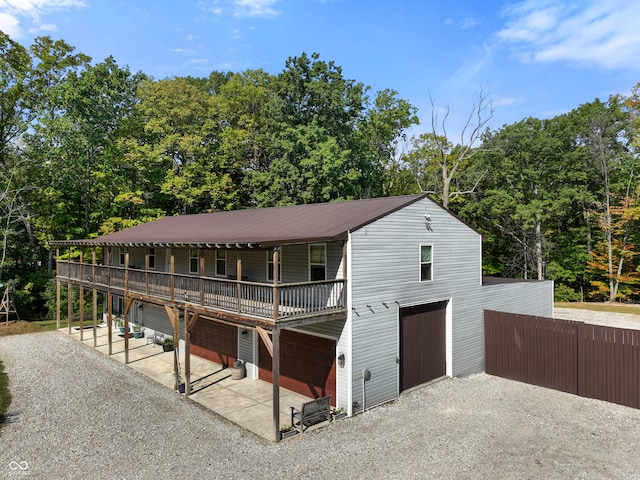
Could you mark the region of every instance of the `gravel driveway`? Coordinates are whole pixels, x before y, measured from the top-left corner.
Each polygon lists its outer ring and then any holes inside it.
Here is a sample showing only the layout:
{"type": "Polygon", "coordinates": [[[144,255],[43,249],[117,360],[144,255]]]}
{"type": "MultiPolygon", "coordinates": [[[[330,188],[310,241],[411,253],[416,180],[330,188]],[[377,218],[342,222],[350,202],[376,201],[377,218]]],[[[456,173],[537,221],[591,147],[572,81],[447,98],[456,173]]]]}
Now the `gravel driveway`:
{"type": "Polygon", "coordinates": [[[378,479],[396,478],[473,479],[495,479],[640,478],[640,410],[583,398],[481,374],[459,379],[447,380],[402,396],[400,400],[278,444],[271,444],[222,419],[129,368],[57,332],[0,338],[0,357],[9,376],[13,400],[8,413],[8,421],[0,430],[0,478],[157,479],[193,478],[254,479],[261,478],[378,479]]]}

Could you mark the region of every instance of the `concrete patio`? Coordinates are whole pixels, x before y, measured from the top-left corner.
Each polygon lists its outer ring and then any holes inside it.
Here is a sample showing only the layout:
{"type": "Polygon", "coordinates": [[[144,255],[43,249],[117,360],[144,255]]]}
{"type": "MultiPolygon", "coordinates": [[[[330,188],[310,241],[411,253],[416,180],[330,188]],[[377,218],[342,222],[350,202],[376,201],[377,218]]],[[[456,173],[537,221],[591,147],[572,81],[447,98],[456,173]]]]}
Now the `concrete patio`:
{"type": "MultiPolygon", "coordinates": [[[[191,393],[188,398],[234,423],[270,441],[274,441],[272,396],[273,389],[271,384],[263,381],[246,378],[239,380],[232,380],[230,369],[224,369],[218,364],[191,354],[191,393]]],[[[174,352],[164,352],[162,346],[151,343],[144,337],[137,339],[131,335],[129,339],[129,361],[128,366],[169,388],[174,389],[174,352]]],[[[81,334],[79,327],[72,327],[71,337],[87,345],[106,355],[109,355],[108,326],[104,323],[97,326],[95,340],[92,327],[85,327],[81,334]]],[[[290,406],[299,407],[310,398],[280,387],[280,428],[291,424],[290,406]]],[[[124,336],[115,327],[112,336],[112,353],[111,358],[125,364],[125,347],[124,336]]],[[[184,352],[180,351],[180,363],[184,374],[184,352]]],[[[68,335],[68,328],[64,327],[58,330],[68,335]]]]}

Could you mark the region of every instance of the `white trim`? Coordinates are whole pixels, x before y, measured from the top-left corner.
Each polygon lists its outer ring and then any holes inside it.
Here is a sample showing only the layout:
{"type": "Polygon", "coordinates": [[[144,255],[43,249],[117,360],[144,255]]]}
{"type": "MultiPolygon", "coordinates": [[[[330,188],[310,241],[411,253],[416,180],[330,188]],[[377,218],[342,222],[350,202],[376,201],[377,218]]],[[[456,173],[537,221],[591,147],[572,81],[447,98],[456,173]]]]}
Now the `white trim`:
{"type": "Polygon", "coordinates": [[[189,274],[199,274],[200,266],[200,249],[196,248],[189,248],[188,253],[188,268],[189,274]],[[195,257],[196,261],[196,268],[194,271],[192,268],[192,261],[195,257]],[[192,252],[196,251],[196,256],[194,257],[192,256],[192,252]]]}
{"type": "Polygon", "coordinates": [[[434,282],[434,247],[433,243],[421,243],[419,246],[419,269],[418,273],[419,277],[419,282],[421,283],[434,282]],[[431,278],[427,280],[422,280],[422,264],[423,266],[422,257],[422,248],[427,246],[431,247],[431,261],[430,263],[431,267],[430,276],[431,278]]]}
{"type": "MultiPolygon", "coordinates": [[[[349,416],[353,415],[353,322],[353,301],[352,294],[353,290],[352,263],[352,232],[348,232],[346,259],[347,264],[346,289],[345,293],[346,297],[347,317],[343,331],[347,337],[346,341],[347,347],[345,366],[343,369],[338,369],[336,376],[340,375],[341,370],[347,377],[345,384],[347,385],[347,396],[346,409],[349,416]]],[[[338,388],[337,393],[336,405],[339,405],[338,401],[340,400],[338,388]]]]}
{"type": "MultiPolygon", "coordinates": [[[[437,297],[432,299],[406,303],[401,304],[397,304],[396,323],[396,334],[397,344],[396,349],[397,353],[396,396],[400,396],[404,392],[400,392],[400,377],[401,373],[400,368],[401,359],[400,338],[400,311],[405,308],[442,302],[446,302],[445,313],[445,375],[448,377],[453,377],[453,323],[453,296],[446,297],[437,297]]],[[[412,390],[408,388],[405,392],[412,390]]]]}
{"type": "Polygon", "coordinates": [[[214,252],[214,275],[217,276],[222,277],[226,277],[228,274],[228,251],[224,249],[215,249],[214,252]],[[219,252],[224,252],[225,256],[224,254],[225,273],[222,274],[218,272],[218,260],[222,260],[217,257],[218,253],[219,252]]]}
{"type": "Polygon", "coordinates": [[[157,265],[157,251],[156,247],[148,247],[147,250],[147,255],[149,259],[153,257],[153,266],[147,265],[150,270],[155,270],[157,265]],[[150,249],[154,251],[153,255],[149,254],[150,249]]]}
{"type": "Polygon", "coordinates": [[[311,276],[311,269],[312,265],[317,266],[323,265],[324,269],[324,280],[327,280],[328,276],[327,274],[328,272],[327,264],[328,260],[328,251],[326,243],[313,243],[308,245],[308,281],[312,281],[311,276]],[[319,246],[323,247],[324,251],[324,263],[322,264],[316,263],[312,263],[311,258],[311,250],[312,246],[319,246]]]}
{"type": "Polygon", "coordinates": [[[453,375],[453,310],[453,296],[451,296],[448,301],[446,309],[445,331],[446,353],[446,375],[451,378],[453,375]]]}

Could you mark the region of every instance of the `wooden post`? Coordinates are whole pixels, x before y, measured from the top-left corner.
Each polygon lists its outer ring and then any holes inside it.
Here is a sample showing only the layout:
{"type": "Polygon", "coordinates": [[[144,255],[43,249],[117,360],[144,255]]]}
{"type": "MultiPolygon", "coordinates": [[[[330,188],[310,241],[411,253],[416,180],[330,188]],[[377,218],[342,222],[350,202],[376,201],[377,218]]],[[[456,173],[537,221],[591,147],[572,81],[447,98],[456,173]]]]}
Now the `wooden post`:
{"type": "Polygon", "coordinates": [[[179,317],[178,310],[176,306],[170,307],[169,305],[165,305],[165,310],[172,325],[174,329],[174,380],[174,389],[177,389],[178,361],[179,332],[179,317]]]}
{"type": "Polygon", "coordinates": [[[274,322],[277,322],[279,314],[278,309],[279,305],[278,282],[278,266],[279,252],[277,246],[273,252],[273,316],[274,322]]]}
{"type": "Polygon", "coordinates": [[[125,364],[128,364],[129,356],[129,319],[130,299],[128,297],[129,266],[129,254],[127,251],[125,254],[125,267],[124,290],[124,302],[125,306],[124,319],[124,335],[125,357],[125,364]]]}
{"type": "Polygon", "coordinates": [[[68,333],[70,336],[72,332],[71,329],[71,324],[73,312],[73,287],[70,280],[69,280],[67,284],[67,290],[68,302],[67,315],[68,319],[67,324],[68,322],[68,333]]]}
{"type": "Polygon", "coordinates": [[[84,338],[84,303],[84,288],[82,283],[83,279],[83,249],[81,249],[80,254],[80,273],[79,277],[80,282],[79,291],[79,316],[80,338],[81,343],[84,338]]]}
{"type": "Polygon", "coordinates": [[[238,252],[237,267],[236,275],[237,281],[237,309],[238,313],[241,313],[241,283],[240,283],[242,276],[242,264],[239,253],[238,252]]]}
{"type": "Polygon", "coordinates": [[[347,278],[347,244],[345,241],[342,246],[342,278],[345,279],[347,278]]]}
{"type": "Polygon", "coordinates": [[[92,255],[92,282],[94,286],[92,293],[92,309],[93,331],[93,347],[95,348],[97,345],[97,290],[95,287],[96,280],[95,276],[96,254],[95,250],[93,250],[92,255]]]}
{"type": "Polygon", "coordinates": [[[200,249],[199,254],[199,263],[200,261],[199,270],[199,274],[200,280],[199,278],[200,301],[200,306],[204,306],[204,287],[205,265],[205,261],[203,249],[200,249]]]}
{"type": "Polygon", "coordinates": [[[145,295],[149,296],[149,282],[148,278],[149,266],[149,255],[147,250],[147,254],[145,256],[145,295]]]}
{"type": "Polygon", "coordinates": [[[274,438],[276,442],[280,442],[280,408],[279,385],[280,353],[279,330],[276,325],[273,329],[272,334],[272,346],[273,350],[272,363],[272,377],[273,399],[273,416],[274,438]]]}
{"type": "Polygon", "coordinates": [[[61,329],[61,283],[59,279],[59,260],[60,254],[59,249],[56,249],[56,329],[61,329]]]}
{"type": "Polygon", "coordinates": [[[191,332],[199,318],[199,312],[194,312],[190,314],[186,308],[185,310],[185,380],[185,395],[190,395],[191,391],[191,383],[190,378],[191,374],[190,365],[190,354],[191,336],[191,332]]]}
{"type": "Polygon", "coordinates": [[[185,376],[184,380],[185,384],[185,395],[189,396],[190,392],[190,376],[191,372],[190,367],[190,353],[191,333],[189,328],[190,320],[190,315],[186,306],[184,311],[185,331],[185,360],[184,358],[185,366],[185,376]]]}
{"type": "Polygon", "coordinates": [[[108,334],[108,354],[112,356],[112,334],[113,312],[113,297],[111,293],[107,291],[107,312],[108,334]]]}
{"type": "Polygon", "coordinates": [[[174,298],[174,289],[175,281],[174,277],[175,273],[175,261],[174,256],[171,249],[169,250],[170,254],[170,298],[173,302],[174,298]]]}

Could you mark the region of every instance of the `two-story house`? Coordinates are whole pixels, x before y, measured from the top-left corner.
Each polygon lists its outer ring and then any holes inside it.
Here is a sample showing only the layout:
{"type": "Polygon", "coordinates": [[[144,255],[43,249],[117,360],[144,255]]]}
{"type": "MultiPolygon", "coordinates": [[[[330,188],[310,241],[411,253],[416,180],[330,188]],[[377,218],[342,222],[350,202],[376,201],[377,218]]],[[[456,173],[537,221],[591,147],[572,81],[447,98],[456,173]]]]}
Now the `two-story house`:
{"type": "Polygon", "coordinates": [[[482,278],[482,239],[479,233],[423,194],[407,196],[167,217],[95,239],[52,242],[59,252],[65,247],[78,247],[98,253],[96,262],[58,260],[58,281],[104,292],[106,317],[117,311],[126,314],[128,322],[143,324],[147,332],[158,331],[177,336],[184,351],[230,366],[237,358],[246,363],[248,377],[274,383],[274,424],[277,432],[278,385],[314,397],[332,394],[332,403],[353,414],[394,399],[407,390],[439,378],[466,375],[484,370],[484,342],[483,313],[485,309],[551,317],[553,313],[553,284],[549,281],[504,281],[482,278]]]}

